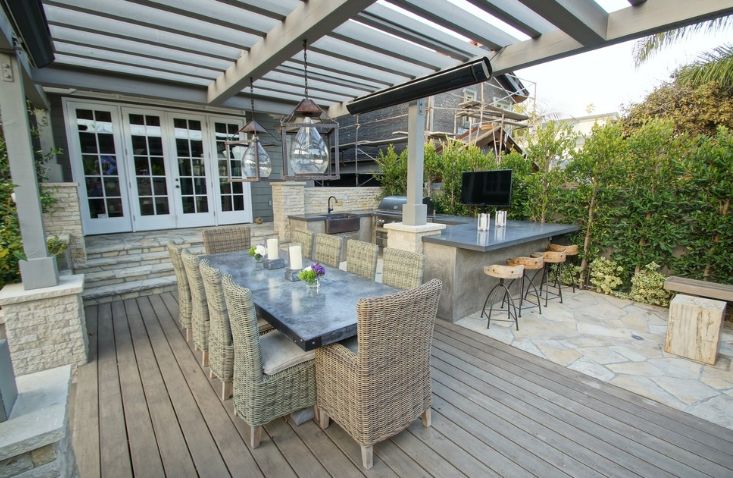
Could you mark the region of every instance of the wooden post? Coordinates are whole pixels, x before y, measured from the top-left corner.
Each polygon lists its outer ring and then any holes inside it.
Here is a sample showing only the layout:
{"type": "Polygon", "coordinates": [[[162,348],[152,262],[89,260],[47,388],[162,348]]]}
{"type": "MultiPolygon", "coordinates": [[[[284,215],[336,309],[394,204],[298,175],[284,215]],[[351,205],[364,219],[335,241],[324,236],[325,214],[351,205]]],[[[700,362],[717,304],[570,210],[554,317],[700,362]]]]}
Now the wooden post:
{"type": "Polygon", "coordinates": [[[721,301],[679,294],[670,302],[669,317],[664,349],[667,352],[682,356],[702,363],[711,364],[715,363],[719,345],[719,335],[725,310],[726,303],[721,301]]]}

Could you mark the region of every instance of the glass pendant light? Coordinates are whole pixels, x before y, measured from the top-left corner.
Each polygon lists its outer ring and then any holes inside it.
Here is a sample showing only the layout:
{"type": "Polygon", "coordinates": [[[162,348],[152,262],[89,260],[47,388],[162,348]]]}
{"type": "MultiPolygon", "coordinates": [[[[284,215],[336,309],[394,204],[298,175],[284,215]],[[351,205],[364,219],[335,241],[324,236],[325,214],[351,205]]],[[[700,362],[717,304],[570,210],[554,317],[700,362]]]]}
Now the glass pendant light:
{"type": "Polygon", "coordinates": [[[330,165],[330,159],[329,148],[319,132],[317,124],[322,113],[321,108],[312,101],[308,96],[307,47],[307,40],[304,40],[304,83],[305,97],[295,109],[294,113],[303,116],[302,126],[298,130],[297,134],[293,137],[289,148],[288,161],[290,171],[296,175],[315,174],[324,174],[330,165]]]}
{"type": "Polygon", "coordinates": [[[254,118],[253,78],[250,77],[250,98],[251,106],[250,110],[251,120],[238,131],[240,137],[240,141],[226,141],[229,159],[227,168],[228,170],[229,182],[252,182],[269,178],[272,171],[272,160],[258,137],[266,131],[254,118]]]}

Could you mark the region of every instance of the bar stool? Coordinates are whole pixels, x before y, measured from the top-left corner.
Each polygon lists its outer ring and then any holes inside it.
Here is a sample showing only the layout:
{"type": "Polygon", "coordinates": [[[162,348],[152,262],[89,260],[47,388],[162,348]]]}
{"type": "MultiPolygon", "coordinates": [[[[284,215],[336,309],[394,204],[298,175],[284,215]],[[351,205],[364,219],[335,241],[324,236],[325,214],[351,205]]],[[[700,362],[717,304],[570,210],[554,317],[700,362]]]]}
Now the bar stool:
{"type": "Polygon", "coordinates": [[[486,314],[486,307],[492,295],[498,288],[502,293],[502,308],[505,301],[507,305],[508,322],[515,321],[516,330],[518,330],[518,316],[515,304],[505,280],[511,281],[522,278],[524,273],[524,267],[521,265],[512,266],[502,265],[489,265],[484,267],[484,273],[489,276],[499,279],[499,283],[493,286],[488,293],[482,309],[481,317],[486,316],[488,320],[486,328],[490,327],[491,316],[494,303],[490,303],[490,308],[488,314],[486,314]]]}
{"type": "MultiPolygon", "coordinates": [[[[550,243],[548,247],[548,251],[560,252],[564,252],[566,254],[568,262],[574,267],[577,266],[577,258],[579,253],[579,249],[578,245],[563,245],[550,243]]],[[[577,280],[575,271],[572,275],[572,290],[575,294],[576,282],[577,280]]]]}
{"type": "Polygon", "coordinates": [[[564,252],[546,251],[539,251],[541,252],[532,253],[530,257],[542,257],[544,261],[544,266],[542,270],[542,275],[540,283],[540,295],[542,295],[542,289],[545,288],[545,307],[547,307],[550,293],[555,298],[559,298],[560,303],[563,303],[561,278],[562,266],[566,260],[566,256],[564,252]],[[553,283],[550,283],[551,267],[554,263],[556,265],[553,283]],[[557,288],[557,293],[548,291],[552,287],[557,288]]]}
{"type": "Polygon", "coordinates": [[[536,271],[533,277],[528,274],[530,270],[539,271],[544,268],[544,257],[525,257],[521,256],[508,259],[506,265],[513,266],[520,265],[524,267],[524,271],[521,280],[520,302],[519,309],[519,318],[524,308],[538,307],[539,314],[542,313],[540,295],[534,280],[537,275],[536,271]],[[536,304],[527,300],[527,298],[532,288],[537,301],[536,304]],[[527,306],[523,305],[525,301],[529,302],[531,305],[527,306]]]}

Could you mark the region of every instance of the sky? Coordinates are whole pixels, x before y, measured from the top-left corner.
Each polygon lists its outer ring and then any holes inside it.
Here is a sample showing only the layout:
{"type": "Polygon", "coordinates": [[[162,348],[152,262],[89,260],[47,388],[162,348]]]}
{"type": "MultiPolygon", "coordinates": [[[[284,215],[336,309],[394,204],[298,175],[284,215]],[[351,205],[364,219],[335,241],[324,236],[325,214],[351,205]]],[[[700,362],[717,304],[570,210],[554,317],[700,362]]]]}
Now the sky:
{"type": "Polygon", "coordinates": [[[693,61],[702,53],[709,51],[733,38],[733,28],[717,34],[700,33],[661,52],[638,68],[634,65],[633,52],[634,41],[627,42],[516,71],[517,77],[536,83],[536,98],[539,111],[561,118],[584,116],[588,114],[587,107],[593,104],[593,114],[620,112],[623,105],[639,102],[656,87],[671,79],[670,75],[678,68],[693,61]]]}

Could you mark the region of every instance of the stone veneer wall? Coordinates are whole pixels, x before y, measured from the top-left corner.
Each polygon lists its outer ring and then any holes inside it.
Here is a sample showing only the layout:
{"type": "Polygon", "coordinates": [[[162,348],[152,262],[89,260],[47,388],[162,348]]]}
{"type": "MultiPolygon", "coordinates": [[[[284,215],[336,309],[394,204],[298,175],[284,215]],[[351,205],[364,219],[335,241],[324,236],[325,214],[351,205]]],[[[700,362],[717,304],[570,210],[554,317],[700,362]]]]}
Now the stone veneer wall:
{"type": "Polygon", "coordinates": [[[74,366],[86,363],[87,359],[88,339],[82,297],[84,279],[83,275],[62,275],[58,286],[42,289],[25,291],[21,284],[6,285],[0,292],[0,305],[3,309],[6,334],[16,375],[22,375],[68,364],[74,366]]]}
{"type": "Polygon", "coordinates": [[[281,241],[288,241],[290,237],[290,230],[288,216],[309,213],[327,213],[327,201],[329,196],[335,196],[340,204],[334,204],[334,211],[372,210],[377,208],[381,194],[381,188],[377,187],[307,187],[306,182],[271,182],[272,189],[273,217],[274,229],[281,241]]]}
{"type": "Polygon", "coordinates": [[[44,228],[47,235],[54,235],[69,234],[69,244],[73,265],[78,265],[86,262],[86,255],[77,185],[76,183],[41,183],[42,191],[49,192],[57,201],[43,215],[44,228]]]}
{"type": "Polygon", "coordinates": [[[330,196],[335,196],[340,203],[333,205],[335,212],[362,210],[372,210],[377,208],[379,203],[382,191],[381,187],[314,187],[310,188],[305,188],[305,213],[327,213],[327,201],[330,196]]]}

